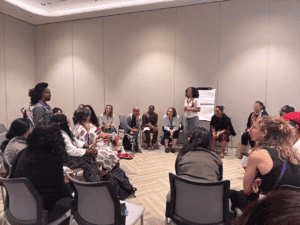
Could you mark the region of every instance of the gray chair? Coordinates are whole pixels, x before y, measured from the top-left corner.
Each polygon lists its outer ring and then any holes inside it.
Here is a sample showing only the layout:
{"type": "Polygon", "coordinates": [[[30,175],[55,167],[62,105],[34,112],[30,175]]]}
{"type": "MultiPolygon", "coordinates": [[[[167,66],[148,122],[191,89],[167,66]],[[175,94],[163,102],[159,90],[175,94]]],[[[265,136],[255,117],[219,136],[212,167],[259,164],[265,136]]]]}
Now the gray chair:
{"type": "Polygon", "coordinates": [[[2,222],[3,225],[6,219],[12,225],[16,224],[39,225],[49,224],[53,225],[55,224],[59,224],[63,221],[71,216],[71,209],[66,212],[63,216],[56,220],[50,223],[47,223],[48,219],[48,211],[43,209],[43,200],[37,190],[27,178],[17,178],[13,179],[9,178],[1,178],[0,176],[0,181],[3,182],[7,192],[8,200],[6,198],[5,205],[5,213],[2,222]]]}
{"type": "Polygon", "coordinates": [[[120,124],[118,128],[118,135],[120,138],[119,134],[120,132],[124,134],[125,134],[125,127],[124,123],[125,121],[126,115],[119,115],[119,118],[120,124]]]}
{"type": "Polygon", "coordinates": [[[75,191],[75,202],[74,207],[72,211],[72,215],[77,223],[79,225],[94,224],[92,225],[101,224],[112,224],[119,225],[123,224],[130,225],[136,224],[141,217],[141,224],[143,225],[143,219],[144,207],[134,204],[126,202],[120,201],[114,191],[114,189],[111,183],[107,181],[96,183],[81,182],[74,179],[67,174],[65,174],[69,180],[75,191]],[[126,217],[122,212],[121,207],[124,202],[128,211],[128,215],[126,217]]]}
{"type": "Polygon", "coordinates": [[[170,201],[167,201],[166,208],[166,224],[168,224],[168,217],[177,224],[185,224],[190,225],[203,224],[226,225],[230,223],[234,215],[233,213],[229,211],[229,194],[230,182],[229,180],[213,182],[197,182],[181,178],[169,172],[170,185],[171,187],[171,196],[170,201]]]}
{"type": "Polygon", "coordinates": [[[298,187],[290,185],[281,185],[278,189],[278,190],[282,190],[295,191],[300,191],[300,187],[298,187]]]}
{"type": "Polygon", "coordinates": [[[3,133],[8,131],[5,125],[1,123],[0,124],[0,133],[3,133]]]}
{"type": "Polygon", "coordinates": [[[12,166],[5,156],[5,155],[2,154],[3,161],[3,165],[1,166],[5,166],[6,169],[8,174],[10,175],[12,166]]]}
{"type": "Polygon", "coordinates": [[[5,140],[6,140],[6,136],[7,132],[2,132],[4,133],[0,133],[0,147],[5,140]]]}

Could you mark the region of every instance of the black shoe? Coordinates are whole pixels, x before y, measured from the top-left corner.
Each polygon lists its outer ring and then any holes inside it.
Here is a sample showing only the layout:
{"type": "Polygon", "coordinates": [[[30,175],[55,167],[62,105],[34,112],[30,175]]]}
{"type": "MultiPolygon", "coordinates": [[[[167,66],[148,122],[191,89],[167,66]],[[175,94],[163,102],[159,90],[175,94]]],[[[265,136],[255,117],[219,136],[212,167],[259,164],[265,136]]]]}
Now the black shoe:
{"type": "Polygon", "coordinates": [[[165,151],[167,153],[169,153],[170,149],[169,151],[169,148],[166,148],[165,151]]]}
{"type": "Polygon", "coordinates": [[[139,153],[143,153],[142,152],[139,147],[136,147],[135,150],[135,152],[139,153]]]}
{"type": "Polygon", "coordinates": [[[171,151],[173,153],[175,153],[175,149],[173,147],[171,151]]]}

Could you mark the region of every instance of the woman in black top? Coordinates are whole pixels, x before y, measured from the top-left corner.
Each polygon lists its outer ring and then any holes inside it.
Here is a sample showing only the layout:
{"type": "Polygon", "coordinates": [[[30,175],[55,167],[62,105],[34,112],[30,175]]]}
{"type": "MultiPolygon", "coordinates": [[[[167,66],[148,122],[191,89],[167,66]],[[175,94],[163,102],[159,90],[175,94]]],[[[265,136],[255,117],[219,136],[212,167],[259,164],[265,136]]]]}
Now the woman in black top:
{"type": "Polygon", "coordinates": [[[233,128],[230,118],[224,113],[223,114],[224,108],[223,106],[216,106],[215,115],[213,116],[212,117],[210,125],[212,144],[212,151],[215,151],[216,144],[216,140],[217,141],[221,142],[221,146],[222,150],[220,156],[222,159],[226,155],[225,151],[226,145],[230,140],[230,135],[231,135],[235,136],[236,134],[233,128]]]}
{"type": "Polygon", "coordinates": [[[253,124],[250,130],[251,139],[257,143],[256,150],[252,152],[249,156],[243,180],[243,190],[239,192],[234,190],[231,190],[230,198],[232,202],[232,209],[233,211],[236,207],[242,209],[249,203],[258,197],[258,193],[266,194],[271,190],[275,190],[280,186],[285,184],[300,187],[300,170],[299,159],[300,157],[293,148],[293,144],[296,138],[295,129],[282,119],[275,117],[262,117],[254,124],[253,124]]]}
{"type": "Polygon", "coordinates": [[[10,178],[19,178],[24,177],[30,180],[30,181],[40,194],[43,200],[44,209],[49,211],[48,223],[57,219],[66,213],[71,207],[72,197],[64,181],[63,166],[63,155],[66,154],[64,139],[58,126],[53,123],[48,123],[37,126],[33,131],[32,134],[28,135],[27,142],[28,147],[19,153],[12,167],[10,178]]]}
{"type": "Polygon", "coordinates": [[[255,145],[255,142],[252,140],[251,139],[249,135],[249,130],[252,124],[259,118],[263,116],[268,116],[268,114],[266,111],[266,109],[263,103],[259,101],[256,101],[254,105],[254,112],[250,113],[249,117],[248,118],[247,127],[245,131],[242,135],[241,142],[242,146],[241,147],[241,151],[239,157],[241,159],[242,159],[242,155],[246,153],[246,148],[249,141],[249,143],[252,149],[255,145]]]}

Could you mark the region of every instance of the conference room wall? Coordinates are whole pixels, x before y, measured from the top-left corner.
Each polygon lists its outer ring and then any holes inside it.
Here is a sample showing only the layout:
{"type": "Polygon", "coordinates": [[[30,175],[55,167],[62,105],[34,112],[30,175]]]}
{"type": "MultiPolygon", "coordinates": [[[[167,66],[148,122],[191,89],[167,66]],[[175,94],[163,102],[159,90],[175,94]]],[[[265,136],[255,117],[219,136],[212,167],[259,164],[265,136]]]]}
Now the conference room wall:
{"type": "Polygon", "coordinates": [[[4,15],[2,14],[0,14],[0,105],[3,107],[0,107],[0,123],[4,123],[7,127],[7,123],[6,100],[6,91],[5,72],[5,55],[4,50],[5,52],[4,45],[4,15]]]}
{"type": "MultiPolygon", "coordinates": [[[[115,117],[115,125],[116,129],[120,125],[119,115],[126,115],[132,112],[134,106],[138,105],[138,44],[137,46],[138,38],[138,25],[137,13],[128,14],[108,17],[104,17],[104,57],[105,85],[105,94],[103,97],[105,101],[105,105],[109,104],[113,106],[113,110],[115,117]]],[[[104,112],[104,104],[98,114],[104,112]]]]}
{"type": "Polygon", "coordinates": [[[279,116],[279,111],[281,107],[287,104],[295,107],[300,112],[300,102],[299,98],[300,94],[300,65],[299,61],[300,57],[299,47],[300,39],[300,22],[299,18],[300,12],[300,2],[296,0],[285,0],[287,1],[272,0],[270,7],[270,28],[269,51],[268,71],[267,78],[267,86],[266,99],[268,111],[271,115],[279,116]]]}
{"type": "MultiPolygon", "coordinates": [[[[11,17],[1,14],[4,29],[1,35],[4,34],[1,39],[4,41],[1,48],[2,60],[4,57],[4,65],[5,69],[3,74],[3,68],[1,71],[1,90],[4,86],[6,91],[6,96],[5,104],[1,99],[1,115],[0,123],[4,123],[8,128],[14,119],[22,117],[21,110],[22,107],[28,107],[29,103],[28,91],[34,84],[35,77],[34,76],[34,59],[33,36],[33,26],[11,17]],[[5,110],[7,114],[5,117],[5,110]],[[3,52],[3,46],[4,48],[4,55],[3,52]]],[[[2,90],[1,94],[2,97],[3,92],[2,90]]],[[[3,65],[3,60],[1,64],[3,65]]]]}

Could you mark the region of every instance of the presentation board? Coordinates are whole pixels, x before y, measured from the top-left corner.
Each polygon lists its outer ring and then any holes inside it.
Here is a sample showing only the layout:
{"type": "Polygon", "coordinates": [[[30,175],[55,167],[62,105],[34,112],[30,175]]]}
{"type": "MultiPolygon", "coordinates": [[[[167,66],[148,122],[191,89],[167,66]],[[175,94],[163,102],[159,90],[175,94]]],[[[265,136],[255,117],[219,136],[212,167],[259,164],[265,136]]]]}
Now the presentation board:
{"type": "Polygon", "coordinates": [[[211,117],[214,115],[215,99],[216,89],[212,88],[202,87],[204,88],[199,87],[198,89],[197,87],[199,94],[199,98],[198,98],[200,102],[201,108],[200,112],[198,114],[199,120],[206,121],[211,121],[211,117]]]}

